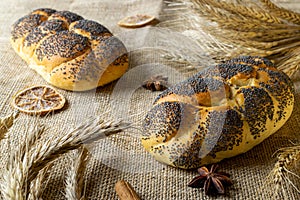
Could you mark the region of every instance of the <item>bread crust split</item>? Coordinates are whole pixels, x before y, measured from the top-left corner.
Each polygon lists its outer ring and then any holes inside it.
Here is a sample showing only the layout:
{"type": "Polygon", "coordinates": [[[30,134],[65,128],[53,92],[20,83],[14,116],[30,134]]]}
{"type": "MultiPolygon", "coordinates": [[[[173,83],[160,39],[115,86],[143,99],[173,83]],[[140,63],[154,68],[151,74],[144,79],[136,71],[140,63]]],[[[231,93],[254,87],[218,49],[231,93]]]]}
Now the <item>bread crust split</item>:
{"type": "Polygon", "coordinates": [[[59,88],[74,91],[83,91],[93,89],[111,82],[121,77],[126,71],[128,67],[128,55],[127,50],[123,43],[117,38],[104,26],[94,21],[85,19],[77,14],[67,11],[57,11],[53,9],[45,8],[40,8],[21,18],[14,23],[11,33],[11,43],[14,50],[27,62],[30,67],[36,71],[49,83],[59,88]]]}
{"type": "Polygon", "coordinates": [[[154,102],[153,107],[146,115],[143,126],[142,144],[158,161],[176,167],[186,169],[199,167],[204,165],[218,162],[226,158],[232,157],[245,152],[256,146],[283,126],[291,115],[294,103],[294,91],[293,84],[287,75],[276,69],[270,61],[262,57],[242,56],[208,68],[196,74],[190,78],[166,90],[159,95],[154,102]]]}

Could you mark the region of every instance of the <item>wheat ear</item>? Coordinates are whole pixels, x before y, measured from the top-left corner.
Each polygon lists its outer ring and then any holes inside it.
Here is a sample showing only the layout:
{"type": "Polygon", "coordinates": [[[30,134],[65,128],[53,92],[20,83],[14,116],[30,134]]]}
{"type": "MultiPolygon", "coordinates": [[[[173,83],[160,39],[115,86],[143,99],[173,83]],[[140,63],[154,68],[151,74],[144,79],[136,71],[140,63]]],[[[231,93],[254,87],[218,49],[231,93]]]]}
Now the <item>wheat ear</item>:
{"type": "Polygon", "coordinates": [[[247,17],[258,20],[262,22],[273,23],[281,24],[283,23],[281,19],[277,18],[277,16],[272,15],[268,12],[267,12],[262,9],[253,8],[249,6],[244,6],[233,3],[223,1],[207,0],[201,0],[202,3],[216,7],[227,11],[231,13],[236,14],[240,16],[243,16],[247,18],[247,17]]]}
{"type": "Polygon", "coordinates": [[[66,191],[65,195],[68,200],[83,200],[85,199],[84,194],[84,172],[89,159],[89,152],[87,148],[83,147],[82,146],[79,150],[79,156],[73,163],[70,170],[67,175],[66,182],[66,191]]]}
{"type": "Polygon", "coordinates": [[[227,55],[226,60],[242,54],[263,56],[273,60],[276,65],[291,77],[299,70],[299,64],[300,62],[298,56],[295,58],[290,56],[299,50],[300,42],[299,40],[300,36],[299,32],[300,28],[300,14],[277,6],[269,0],[260,0],[261,6],[266,6],[266,12],[258,5],[250,6],[244,2],[240,5],[236,3],[229,3],[225,1],[209,0],[192,0],[195,12],[201,17],[204,17],[210,21],[216,22],[219,26],[206,25],[202,25],[203,29],[204,30],[213,36],[221,43],[232,45],[233,48],[228,52],[220,50],[218,54],[227,55]]]}
{"type": "Polygon", "coordinates": [[[26,189],[30,187],[30,183],[27,183],[27,179],[28,163],[28,157],[29,149],[31,149],[40,136],[39,135],[43,133],[44,129],[43,127],[39,127],[37,121],[34,121],[33,125],[30,129],[26,129],[25,134],[25,140],[22,144],[14,153],[9,159],[5,169],[3,173],[3,177],[0,183],[0,185],[2,196],[5,200],[10,200],[14,199],[21,200],[26,199],[27,190],[23,192],[23,185],[26,185],[26,189]]]}
{"type": "Polygon", "coordinates": [[[5,117],[0,119],[0,140],[4,139],[6,135],[6,134],[10,128],[11,128],[14,123],[14,121],[18,116],[18,112],[14,113],[9,114],[11,115],[5,116],[5,117]]]}
{"type": "Polygon", "coordinates": [[[26,139],[22,144],[14,153],[9,159],[5,168],[2,175],[3,176],[0,184],[2,196],[5,199],[16,199],[21,200],[26,198],[22,189],[23,186],[26,182],[27,178],[27,174],[25,173],[27,166],[27,161],[28,149],[32,148],[33,143],[40,137],[36,135],[41,135],[44,129],[39,127],[35,120],[33,125],[30,129],[26,129],[24,134],[26,139]]]}
{"type": "MultiPolygon", "coordinates": [[[[123,131],[131,126],[127,123],[120,121],[116,122],[112,121],[105,121],[98,117],[90,118],[84,123],[66,134],[60,134],[63,135],[56,138],[49,138],[48,140],[41,142],[35,134],[29,134],[29,137],[33,137],[37,139],[37,143],[33,146],[26,148],[21,147],[10,160],[4,173],[3,181],[1,183],[1,191],[3,196],[6,200],[15,199],[21,200],[25,199],[29,196],[31,183],[35,180],[40,172],[53,161],[62,155],[70,151],[78,148],[84,144],[90,144],[108,136],[123,131]]],[[[36,139],[29,138],[28,141],[32,141],[36,139]]],[[[38,129],[37,132],[42,133],[38,129]]]]}
{"type": "Polygon", "coordinates": [[[287,188],[293,188],[297,191],[296,192],[300,194],[300,186],[295,184],[294,183],[291,179],[292,178],[299,180],[300,179],[299,168],[294,172],[292,172],[292,169],[297,169],[297,165],[300,165],[299,164],[300,160],[300,145],[296,146],[290,147],[287,147],[279,150],[279,152],[277,156],[277,161],[275,164],[273,169],[267,177],[267,179],[266,183],[268,187],[266,187],[267,191],[267,195],[268,194],[275,198],[276,197],[280,197],[278,196],[283,195],[283,198],[288,199],[288,197],[285,193],[287,188]]]}
{"type": "Polygon", "coordinates": [[[44,169],[39,172],[36,178],[31,182],[30,189],[29,193],[28,198],[27,200],[40,200],[42,199],[42,195],[44,191],[45,187],[44,188],[45,183],[50,175],[49,172],[53,166],[53,163],[51,163],[44,168],[44,169]]]}
{"type": "Polygon", "coordinates": [[[52,161],[61,155],[72,150],[79,148],[83,144],[89,144],[101,139],[105,138],[110,135],[123,131],[125,129],[129,128],[129,124],[121,121],[116,122],[112,121],[105,121],[99,118],[92,118],[82,125],[76,128],[67,134],[61,137],[55,139],[51,139],[43,143],[36,146],[35,151],[31,154],[30,158],[31,162],[29,173],[28,175],[29,181],[33,180],[37,174],[36,172],[43,168],[46,164],[52,161]]]}
{"type": "Polygon", "coordinates": [[[273,3],[269,0],[260,0],[268,9],[269,7],[269,12],[273,13],[277,16],[282,18],[290,22],[300,25],[300,14],[284,8],[278,6],[273,3]]]}

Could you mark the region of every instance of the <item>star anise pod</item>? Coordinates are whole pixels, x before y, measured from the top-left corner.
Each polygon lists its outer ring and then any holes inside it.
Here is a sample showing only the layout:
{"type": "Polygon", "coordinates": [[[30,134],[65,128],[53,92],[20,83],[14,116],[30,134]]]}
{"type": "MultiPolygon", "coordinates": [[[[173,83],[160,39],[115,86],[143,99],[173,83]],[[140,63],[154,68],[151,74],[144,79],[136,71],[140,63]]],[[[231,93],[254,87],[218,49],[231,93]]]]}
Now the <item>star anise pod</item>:
{"type": "Polygon", "coordinates": [[[162,76],[163,75],[159,75],[155,76],[149,78],[151,79],[144,81],[142,86],[147,89],[153,91],[162,91],[168,88],[167,85],[168,77],[162,76]]]}
{"type": "Polygon", "coordinates": [[[215,164],[211,166],[210,170],[208,170],[205,166],[198,169],[199,176],[195,177],[188,185],[189,187],[198,188],[204,188],[205,193],[206,195],[215,194],[224,194],[225,192],[224,186],[228,186],[233,184],[232,180],[229,178],[229,174],[224,172],[217,172],[218,165],[215,164]]]}

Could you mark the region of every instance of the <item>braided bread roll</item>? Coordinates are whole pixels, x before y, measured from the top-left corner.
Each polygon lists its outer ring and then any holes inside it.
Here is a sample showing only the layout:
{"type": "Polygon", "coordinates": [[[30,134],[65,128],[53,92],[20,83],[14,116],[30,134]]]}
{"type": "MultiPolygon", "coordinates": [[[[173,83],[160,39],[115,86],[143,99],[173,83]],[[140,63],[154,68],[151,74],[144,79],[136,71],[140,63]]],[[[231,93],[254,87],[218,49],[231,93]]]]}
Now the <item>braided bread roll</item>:
{"type": "Polygon", "coordinates": [[[57,87],[68,90],[77,91],[89,90],[106,84],[121,77],[128,68],[128,57],[126,48],[120,40],[113,36],[109,30],[95,21],[87,20],[76,14],[68,11],[58,11],[51,9],[36,9],[28,15],[21,18],[13,25],[11,35],[11,44],[15,51],[35,70],[49,83],[57,87]]]}
{"type": "Polygon", "coordinates": [[[294,91],[293,84],[287,75],[276,69],[268,59],[257,57],[244,56],[213,66],[166,90],[157,97],[152,108],[146,116],[143,126],[142,145],[159,161],[180,168],[195,168],[207,164],[215,163],[227,158],[246,152],[278,130],[288,119],[292,113],[294,101],[294,91]]]}

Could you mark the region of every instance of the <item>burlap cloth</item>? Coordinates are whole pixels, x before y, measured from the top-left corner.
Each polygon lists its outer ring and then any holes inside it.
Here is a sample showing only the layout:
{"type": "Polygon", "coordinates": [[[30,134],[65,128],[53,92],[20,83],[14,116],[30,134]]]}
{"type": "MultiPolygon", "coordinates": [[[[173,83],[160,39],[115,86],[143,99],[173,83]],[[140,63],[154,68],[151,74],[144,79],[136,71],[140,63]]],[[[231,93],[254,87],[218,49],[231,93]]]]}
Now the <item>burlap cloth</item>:
{"type": "MultiPolygon", "coordinates": [[[[69,10],[77,13],[85,18],[97,21],[106,26],[126,44],[130,52],[130,71],[121,80],[89,92],[76,93],[59,90],[68,99],[68,106],[61,112],[39,119],[48,129],[45,137],[53,137],[69,130],[90,115],[99,115],[106,112],[107,117],[124,117],[133,123],[137,129],[131,129],[119,135],[102,140],[89,148],[93,155],[88,165],[85,175],[85,192],[87,199],[118,199],[113,187],[118,180],[124,179],[131,183],[142,199],[241,199],[268,199],[261,190],[266,177],[274,165],[275,160],[272,156],[275,151],[281,147],[290,146],[299,139],[300,119],[300,82],[295,79],[296,93],[295,109],[289,121],[278,132],[250,151],[244,154],[221,162],[219,168],[231,174],[235,184],[230,188],[225,196],[217,197],[208,197],[200,190],[186,187],[190,180],[196,175],[195,171],[180,170],[158,163],[144,151],[138,138],[142,121],[153,100],[158,93],[140,88],[141,82],[152,74],[163,74],[168,76],[170,85],[185,78],[188,73],[182,73],[181,68],[170,62],[162,62],[163,54],[169,56],[181,54],[205,55],[205,52],[190,51],[194,44],[181,36],[182,26],[173,20],[178,18],[180,12],[174,7],[168,8],[163,0],[94,0],[90,1],[78,0],[56,1],[21,0],[12,0],[10,1],[1,1],[0,6],[0,97],[0,103],[1,117],[12,112],[10,102],[13,95],[19,90],[34,84],[47,84],[40,76],[26,66],[25,62],[14,52],[9,43],[11,25],[18,19],[36,8],[47,7],[59,10],[69,10]],[[139,13],[145,13],[156,16],[160,21],[157,28],[128,29],[117,27],[117,21],[124,17],[139,13]],[[183,50],[178,52],[178,48],[183,50]]],[[[65,176],[74,155],[71,153],[56,161],[48,182],[44,183],[44,199],[65,199],[64,194],[65,176]]],[[[11,130],[8,139],[1,142],[1,151],[0,166],[4,166],[9,156],[24,138],[25,131],[33,118],[22,113],[17,122],[11,130]]],[[[289,4],[282,0],[283,5],[300,11],[300,3],[289,4]]],[[[298,197],[300,193],[290,190],[287,195],[298,197]]],[[[204,66],[208,63],[208,58],[201,61],[204,66]]]]}

